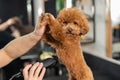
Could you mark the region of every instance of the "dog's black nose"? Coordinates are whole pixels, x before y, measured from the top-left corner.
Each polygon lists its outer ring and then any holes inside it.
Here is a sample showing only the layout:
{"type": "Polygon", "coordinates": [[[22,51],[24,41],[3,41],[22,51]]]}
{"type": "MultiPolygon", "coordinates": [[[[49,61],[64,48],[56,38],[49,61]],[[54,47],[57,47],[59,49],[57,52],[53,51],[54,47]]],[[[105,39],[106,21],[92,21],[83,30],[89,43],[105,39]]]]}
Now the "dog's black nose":
{"type": "Polygon", "coordinates": [[[72,29],[70,28],[68,28],[68,32],[72,32],[72,29]]]}

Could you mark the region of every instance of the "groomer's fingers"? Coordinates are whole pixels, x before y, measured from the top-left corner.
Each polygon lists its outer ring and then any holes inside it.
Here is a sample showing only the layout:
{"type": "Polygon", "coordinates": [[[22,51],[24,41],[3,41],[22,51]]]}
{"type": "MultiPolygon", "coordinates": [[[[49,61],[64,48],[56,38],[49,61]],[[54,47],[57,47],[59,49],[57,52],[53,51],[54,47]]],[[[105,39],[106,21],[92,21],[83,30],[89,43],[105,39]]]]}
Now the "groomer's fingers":
{"type": "Polygon", "coordinates": [[[26,66],[23,70],[23,72],[24,80],[27,80],[29,76],[28,77],[29,73],[28,75],[29,69],[30,69],[32,65],[30,64],[26,66]]]}
{"type": "Polygon", "coordinates": [[[46,71],[46,68],[44,67],[41,72],[40,77],[39,75],[38,80],[42,80],[46,71]]]}
{"type": "Polygon", "coordinates": [[[33,78],[34,74],[35,74],[35,70],[36,70],[40,63],[39,62],[35,63],[31,68],[30,71],[29,78],[33,78]]]}
{"type": "Polygon", "coordinates": [[[40,63],[35,72],[34,77],[34,78],[38,78],[39,74],[42,74],[40,73],[43,66],[43,63],[40,63]]]}

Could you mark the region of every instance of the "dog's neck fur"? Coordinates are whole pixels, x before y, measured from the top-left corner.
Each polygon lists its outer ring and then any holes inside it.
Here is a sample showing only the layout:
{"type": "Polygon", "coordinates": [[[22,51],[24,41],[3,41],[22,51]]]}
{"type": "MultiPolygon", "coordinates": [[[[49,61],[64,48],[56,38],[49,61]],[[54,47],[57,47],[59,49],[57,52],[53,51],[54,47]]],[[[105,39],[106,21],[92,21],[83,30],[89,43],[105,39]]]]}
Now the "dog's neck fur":
{"type": "Polygon", "coordinates": [[[93,80],[92,75],[88,75],[90,72],[91,74],[91,71],[87,65],[84,59],[81,47],[80,46],[80,42],[76,43],[67,43],[60,46],[56,49],[57,53],[59,57],[59,58],[67,68],[72,78],[69,80],[93,80]],[[81,75],[78,75],[79,74],[81,75]]]}

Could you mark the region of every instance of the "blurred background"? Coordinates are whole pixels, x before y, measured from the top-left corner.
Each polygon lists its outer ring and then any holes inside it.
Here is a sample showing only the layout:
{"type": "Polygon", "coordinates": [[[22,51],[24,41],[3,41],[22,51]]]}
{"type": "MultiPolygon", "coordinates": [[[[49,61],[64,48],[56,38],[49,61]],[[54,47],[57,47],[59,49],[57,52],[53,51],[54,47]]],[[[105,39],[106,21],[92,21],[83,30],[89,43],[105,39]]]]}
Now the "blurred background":
{"type": "MultiPolygon", "coordinates": [[[[90,29],[88,33],[80,43],[81,43],[84,54],[85,59],[87,63],[91,68],[93,72],[95,80],[120,80],[120,28],[120,0],[0,0],[0,48],[4,47],[7,43],[14,39],[24,35],[33,31],[35,26],[37,22],[38,16],[39,16],[43,13],[50,13],[54,15],[56,17],[60,10],[64,8],[67,8],[76,7],[82,11],[83,11],[87,18],[89,22],[89,25],[90,29]],[[5,23],[10,24],[4,27],[5,23]],[[10,22],[12,19],[13,23],[11,21],[11,25],[10,22]]],[[[38,61],[41,61],[50,57],[53,55],[56,55],[55,51],[52,47],[45,43],[41,41],[35,46],[29,52],[13,61],[13,62],[1,69],[0,70],[0,80],[9,80],[9,78],[21,70],[25,65],[30,63],[34,63],[38,61]]],[[[44,78],[44,80],[67,80],[68,76],[68,74],[65,66],[60,62],[57,65],[52,67],[48,68],[44,78]]]]}

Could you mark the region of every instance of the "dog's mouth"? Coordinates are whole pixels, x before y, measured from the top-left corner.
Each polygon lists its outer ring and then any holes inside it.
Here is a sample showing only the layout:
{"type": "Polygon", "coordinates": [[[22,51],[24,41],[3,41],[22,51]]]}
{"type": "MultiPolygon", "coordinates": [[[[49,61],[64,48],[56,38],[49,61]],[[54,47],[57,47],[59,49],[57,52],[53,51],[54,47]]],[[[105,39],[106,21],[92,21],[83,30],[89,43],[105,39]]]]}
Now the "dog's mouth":
{"type": "Polygon", "coordinates": [[[71,32],[68,32],[67,30],[66,34],[73,35],[78,35],[71,32]]]}
{"type": "Polygon", "coordinates": [[[66,32],[66,34],[76,36],[80,36],[80,33],[75,33],[78,31],[73,31],[72,29],[68,29],[66,32]]]}

